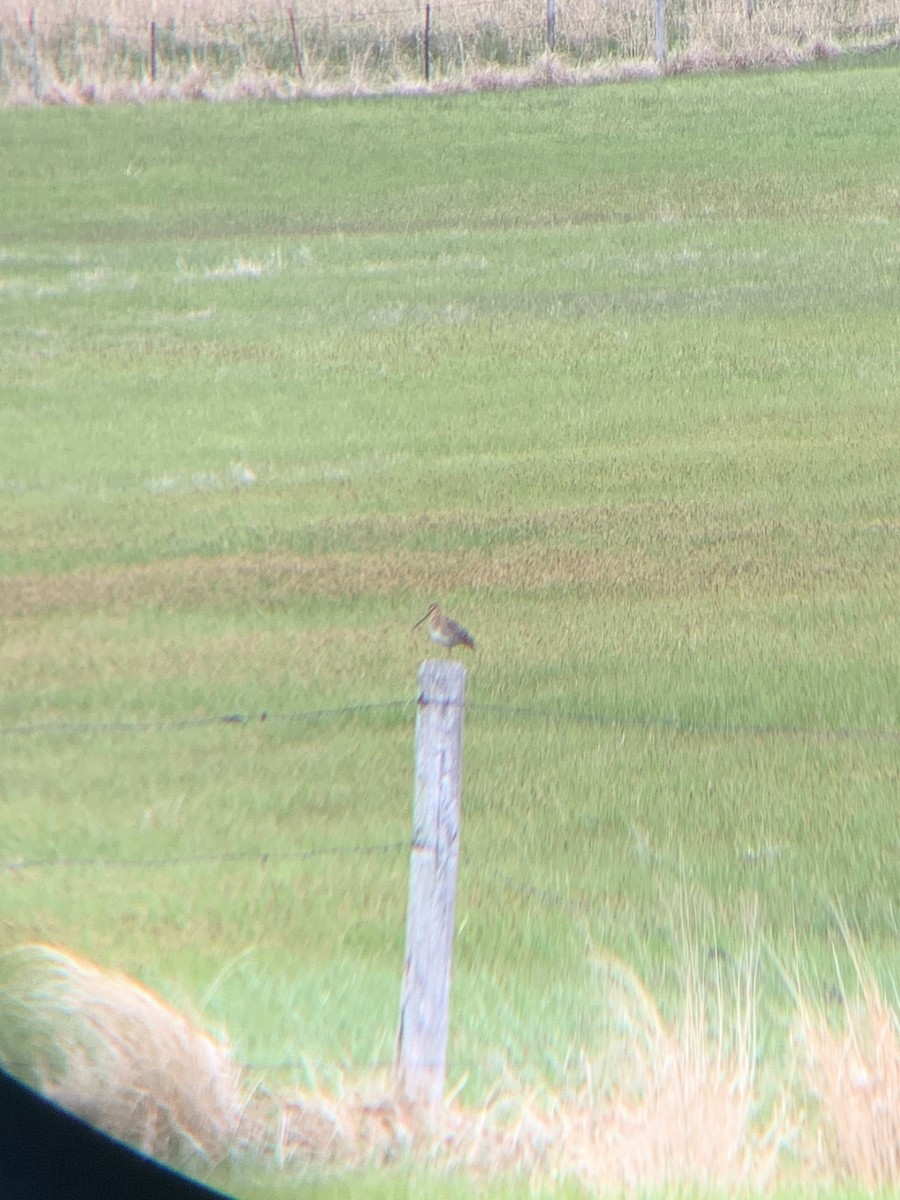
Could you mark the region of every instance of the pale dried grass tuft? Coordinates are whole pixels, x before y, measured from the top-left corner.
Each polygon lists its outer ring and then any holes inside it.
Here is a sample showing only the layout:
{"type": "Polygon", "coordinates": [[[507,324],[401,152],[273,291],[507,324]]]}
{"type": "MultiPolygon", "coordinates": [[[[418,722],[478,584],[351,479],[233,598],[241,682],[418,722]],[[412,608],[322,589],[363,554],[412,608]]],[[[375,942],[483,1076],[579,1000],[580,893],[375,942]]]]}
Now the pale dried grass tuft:
{"type": "Polygon", "coordinates": [[[839,1025],[822,1011],[801,1002],[799,1026],[807,1086],[819,1107],[821,1128],[816,1141],[819,1166],[829,1177],[850,1181],[872,1191],[900,1185],[900,1012],[889,1003],[869,972],[864,973],[860,999],[843,998],[843,1019],[839,1025]]]}
{"type": "Polygon", "coordinates": [[[687,977],[682,1011],[675,1024],[666,1024],[653,1000],[638,979],[621,963],[604,964],[605,988],[620,1035],[602,1057],[585,1065],[585,1083],[573,1102],[561,1104],[558,1119],[564,1132],[563,1160],[566,1174],[573,1174],[588,1188],[723,1187],[730,1190],[765,1186],[775,1173],[779,1151],[791,1135],[784,1096],[772,1105],[766,1122],[761,1120],[755,1074],[755,963],[749,969],[727,1001],[719,980],[711,996],[693,971],[687,977]]]}
{"type": "Polygon", "coordinates": [[[238,1071],[226,1047],[134,979],[101,968],[58,947],[27,944],[0,957],[0,1057],[9,1071],[75,1114],[156,1158],[178,1165],[221,1161],[233,1147],[243,1110],[238,1071]]]}
{"type": "Polygon", "coordinates": [[[774,1175],[780,1150],[793,1133],[783,1101],[773,1105],[766,1121],[760,1122],[755,1082],[754,1020],[742,1006],[732,1025],[709,1031],[707,998],[693,985],[680,1020],[669,1027],[639,981],[620,964],[607,964],[606,981],[620,1034],[601,1058],[583,1061],[578,1085],[561,1093],[545,1087],[529,1090],[511,1076],[499,1082],[489,1100],[477,1110],[452,1102],[445,1106],[439,1128],[431,1128],[391,1092],[386,1080],[368,1096],[352,1091],[336,1097],[306,1092],[283,1101],[272,1138],[278,1160],[294,1167],[392,1162],[405,1157],[441,1170],[461,1170],[490,1178],[513,1175],[540,1182],[569,1180],[596,1192],[666,1186],[691,1186],[736,1189],[766,1186],[774,1175]]]}

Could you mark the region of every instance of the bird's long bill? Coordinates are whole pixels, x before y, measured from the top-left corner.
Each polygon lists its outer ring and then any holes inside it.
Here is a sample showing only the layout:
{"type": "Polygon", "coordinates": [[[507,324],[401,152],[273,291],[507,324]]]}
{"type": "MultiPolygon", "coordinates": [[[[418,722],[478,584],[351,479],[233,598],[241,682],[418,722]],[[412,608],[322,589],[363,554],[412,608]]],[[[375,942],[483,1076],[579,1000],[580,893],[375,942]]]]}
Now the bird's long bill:
{"type": "Polygon", "coordinates": [[[414,629],[421,625],[431,614],[432,610],[428,609],[430,610],[421,618],[414,624],[412,628],[414,629]]]}

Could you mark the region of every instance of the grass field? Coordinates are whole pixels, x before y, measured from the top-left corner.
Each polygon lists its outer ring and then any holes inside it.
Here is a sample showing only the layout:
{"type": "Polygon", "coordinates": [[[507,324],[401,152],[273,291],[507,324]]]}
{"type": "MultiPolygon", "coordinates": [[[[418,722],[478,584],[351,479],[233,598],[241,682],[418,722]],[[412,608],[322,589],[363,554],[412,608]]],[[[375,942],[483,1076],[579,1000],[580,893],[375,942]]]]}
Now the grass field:
{"type": "Polygon", "coordinates": [[[855,952],[895,1004],[900,961],[898,755],[900,532],[900,296],[895,122],[900,86],[896,53],[859,68],[417,100],[4,112],[0,183],[0,692],[3,898],[0,949],[46,940],[130,973],[229,1032],[237,1054],[272,1086],[326,1085],[391,1064],[403,956],[416,669],[428,646],[411,625],[435,598],[472,630],[450,1073],[464,1103],[482,1105],[498,1079],[562,1090],[623,1033],[610,981],[621,961],[642,980],[666,1022],[677,1021],[692,980],[724,991],[726,1011],[752,974],[759,1015],[755,1050],[762,1097],[791,1070],[796,987],[836,1020],[856,991],[855,952]]]}

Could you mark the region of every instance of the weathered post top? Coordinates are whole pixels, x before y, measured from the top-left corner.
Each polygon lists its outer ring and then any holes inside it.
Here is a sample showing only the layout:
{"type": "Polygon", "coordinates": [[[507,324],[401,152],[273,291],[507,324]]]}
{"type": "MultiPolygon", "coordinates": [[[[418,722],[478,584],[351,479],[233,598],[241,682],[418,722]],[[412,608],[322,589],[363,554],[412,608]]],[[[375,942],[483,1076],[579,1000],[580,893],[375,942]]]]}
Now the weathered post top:
{"type": "Polygon", "coordinates": [[[419,705],[430,702],[463,704],[467,674],[465,666],[461,662],[450,659],[429,659],[422,662],[418,675],[419,694],[418,701],[419,705]]]}

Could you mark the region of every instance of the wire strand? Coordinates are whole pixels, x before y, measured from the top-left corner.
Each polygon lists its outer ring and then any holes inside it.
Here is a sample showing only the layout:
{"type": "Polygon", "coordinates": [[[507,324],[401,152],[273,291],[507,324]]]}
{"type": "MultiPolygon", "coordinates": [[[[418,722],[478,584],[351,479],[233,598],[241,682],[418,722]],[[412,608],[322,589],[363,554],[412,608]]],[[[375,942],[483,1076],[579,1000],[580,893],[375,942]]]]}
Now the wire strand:
{"type": "Polygon", "coordinates": [[[217,865],[228,862],[248,862],[257,861],[263,866],[270,862],[301,861],[318,857],[363,854],[385,854],[411,849],[411,840],[406,839],[396,842],[345,846],[333,846],[294,851],[237,851],[137,858],[78,858],[68,857],[14,860],[0,863],[0,870],[11,872],[50,868],[107,868],[152,869],[175,866],[217,865]]]}
{"type": "MultiPolygon", "coordinates": [[[[758,723],[704,723],[663,716],[630,717],[613,713],[550,709],[467,701],[464,706],[467,715],[489,715],[553,723],[590,724],[608,728],[659,730],[690,736],[804,737],[818,739],[892,741],[900,739],[900,730],[895,728],[873,729],[861,727],[811,727],[758,723]]],[[[109,720],[94,722],[49,721],[0,726],[0,736],[23,736],[79,734],[170,732],[226,725],[243,727],[261,724],[300,723],[389,712],[414,712],[415,701],[409,698],[289,712],[230,713],[204,716],[131,721],[109,720]]]]}
{"type": "Polygon", "coordinates": [[[52,721],[0,726],[0,735],[13,735],[168,732],[222,725],[246,726],[256,724],[297,722],[401,709],[412,706],[412,700],[393,700],[393,701],[365,703],[329,708],[282,713],[263,711],[255,714],[231,713],[205,716],[124,721],[111,720],[91,722],[52,721]]]}

